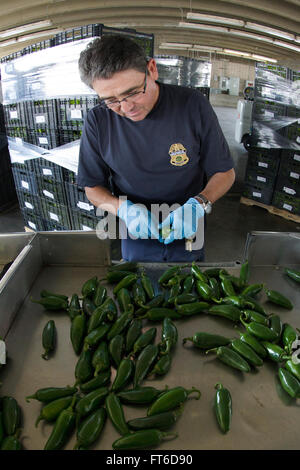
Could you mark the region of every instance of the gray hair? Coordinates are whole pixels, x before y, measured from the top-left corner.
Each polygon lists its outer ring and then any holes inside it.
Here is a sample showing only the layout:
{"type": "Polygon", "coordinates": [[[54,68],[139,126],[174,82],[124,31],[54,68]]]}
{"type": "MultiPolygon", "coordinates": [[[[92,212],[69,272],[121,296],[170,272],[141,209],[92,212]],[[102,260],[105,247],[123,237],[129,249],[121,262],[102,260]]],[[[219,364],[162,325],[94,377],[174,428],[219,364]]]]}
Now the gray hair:
{"type": "Polygon", "coordinates": [[[134,69],[144,73],[147,63],[147,58],[142,48],[133,40],[125,36],[119,35],[107,35],[100,38],[96,38],[87,45],[86,49],[81,52],[78,63],[80,76],[81,80],[92,89],[94,80],[98,78],[111,78],[117,72],[130,69],[134,69]]]}

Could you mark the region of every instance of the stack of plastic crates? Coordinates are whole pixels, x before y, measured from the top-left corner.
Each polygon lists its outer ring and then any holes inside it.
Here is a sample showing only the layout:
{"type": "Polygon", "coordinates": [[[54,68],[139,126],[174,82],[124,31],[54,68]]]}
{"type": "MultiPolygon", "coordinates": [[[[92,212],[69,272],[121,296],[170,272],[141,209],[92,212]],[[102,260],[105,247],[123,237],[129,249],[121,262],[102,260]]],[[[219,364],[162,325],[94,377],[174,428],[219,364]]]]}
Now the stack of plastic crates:
{"type": "Polygon", "coordinates": [[[5,133],[4,116],[3,106],[0,104],[0,212],[6,210],[11,206],[17,201],[17,197],[14,182],[13,175],[11,167],[10,156],[8,148],[7,138],[5,133]]]}

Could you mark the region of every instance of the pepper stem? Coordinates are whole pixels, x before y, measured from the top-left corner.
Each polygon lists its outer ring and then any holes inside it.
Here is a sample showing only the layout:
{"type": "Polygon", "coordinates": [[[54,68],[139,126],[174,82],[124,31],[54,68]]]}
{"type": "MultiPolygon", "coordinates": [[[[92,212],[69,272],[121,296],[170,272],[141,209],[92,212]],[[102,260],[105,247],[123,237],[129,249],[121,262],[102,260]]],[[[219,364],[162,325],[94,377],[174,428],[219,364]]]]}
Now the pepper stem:
{"type": "Polygon", "coordinates": [[[215,386],[216,391],[217,390],[220,390],[224,388],[222,384],[221,383],[217,383],[215,386]]]}
{"type": "Polygon", "coordinates": [[[204,353],[208,354],[210,352],[216,352],[218,348],[214,348],[206,350],[206,352],[204,353]]]}
{"type": "Polygon", "coordinates": [[[32,394],[34,395],[26,396],[25,398],[27,402],[29,402],[31,398],[32,399],[36,399],[36,394],[32,394]]]}
{"type": "Polygon", "coordinates": [[[187,338],[183,338],[182,343],[183,344],[184,344],[188,341],[193,341],[193,337],[185,337],[187,338]]]}
{"type": "Polygon", "coordinates": [[[191,390],[187,390],[187,394],[189,395],[194,392],[197,392],[198,393],[198,397],[193,397],[198,400],[199,398],[200,400],[201,394],[200,390],[195,388],[196,387],[192,387],[192,389],[191,390]]]}

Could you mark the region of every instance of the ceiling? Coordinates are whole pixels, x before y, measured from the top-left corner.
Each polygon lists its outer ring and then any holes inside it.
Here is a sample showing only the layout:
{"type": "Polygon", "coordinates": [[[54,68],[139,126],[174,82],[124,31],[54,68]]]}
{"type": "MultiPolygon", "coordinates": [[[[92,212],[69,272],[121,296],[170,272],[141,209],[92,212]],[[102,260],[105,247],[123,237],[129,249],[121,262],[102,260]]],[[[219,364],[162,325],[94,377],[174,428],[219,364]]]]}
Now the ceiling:
{"type": "Polygon", "coordinates": [[[193,57],[206,56],[214,58],[229,58],[224,53],[224,48],[276,59],[279,64],[300,71],[300,0],[219,0],[179,0],[107,0],[1,0],[0,33],[0,58],[27,46],[51,37],[51,34],[77,26],[95,23],[102,23],[107,26],[122,28],[127,27],[142,32],[154,34],[155,54],[182,55],[193,57]],[[49,19],[52,24],[40,28],[6,37],[1,37],[1,32],[23,25],[40,21],[49,19]],[[239,25],[229,25],[215,21],[198,20],[186,18],[188,13],[197,13],[218,16],[244,21],[239,25]],[[244,22],[250,22],[294,35],[287,39],[251,29],[244,22]],[[185,43],[191,46],[189,50],[185,50],[178,46],[173,49],[160,48],[161,43],[185,43]],[[180,22],[206,25],[207,30],[193,29],[187,26],[179,27],[180,22]],[[196,51],[194,46],[223,48],[221,52],[196,51]],[[41,33],[45,33],[31,38],[23,37],[32,34],[41,33]],[[211,30],[213,26],[223,27],[222,31],[211,30]],[[3,47],[11,39],[18,42],[3,47]],[[298,51],[289,48],[298,46],[298,51]],[[235,35],[242,32],[243,36],[235,35]],[[244,37],[245,33],[251,36],[244,37]]]}

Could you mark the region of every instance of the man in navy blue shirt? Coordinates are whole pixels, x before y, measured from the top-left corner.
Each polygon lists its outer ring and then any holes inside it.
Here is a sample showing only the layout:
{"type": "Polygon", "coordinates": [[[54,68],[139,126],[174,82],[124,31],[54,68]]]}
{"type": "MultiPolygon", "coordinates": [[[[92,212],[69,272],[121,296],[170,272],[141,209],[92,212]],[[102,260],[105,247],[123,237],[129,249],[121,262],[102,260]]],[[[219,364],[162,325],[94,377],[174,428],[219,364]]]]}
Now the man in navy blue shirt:
{"type": "Polygon", "coordinates": [[[122,256],[124,260],[147,261],[203,261],[205,250],[194,243],[196,249],[186,251],[186,240],[196,236],[202,230],[205,212],[209,213],[212,204],[229,190],[235,179],[234,165],[226,142],[213,109],[205,96],[193,89],[159,83],[156,63],[154,59],[147,60],[142,49],[132,40],[122,36],[105,36],[91,42],[80,55],[79,64],[81,79],[99,95],[100,103],[88,113],[81,140],[78,174],[78,184],[85,188],[87,197],[95,206],[100,207],[119,217],[126,229],[126,236],[122,235],[122,256]]]}

